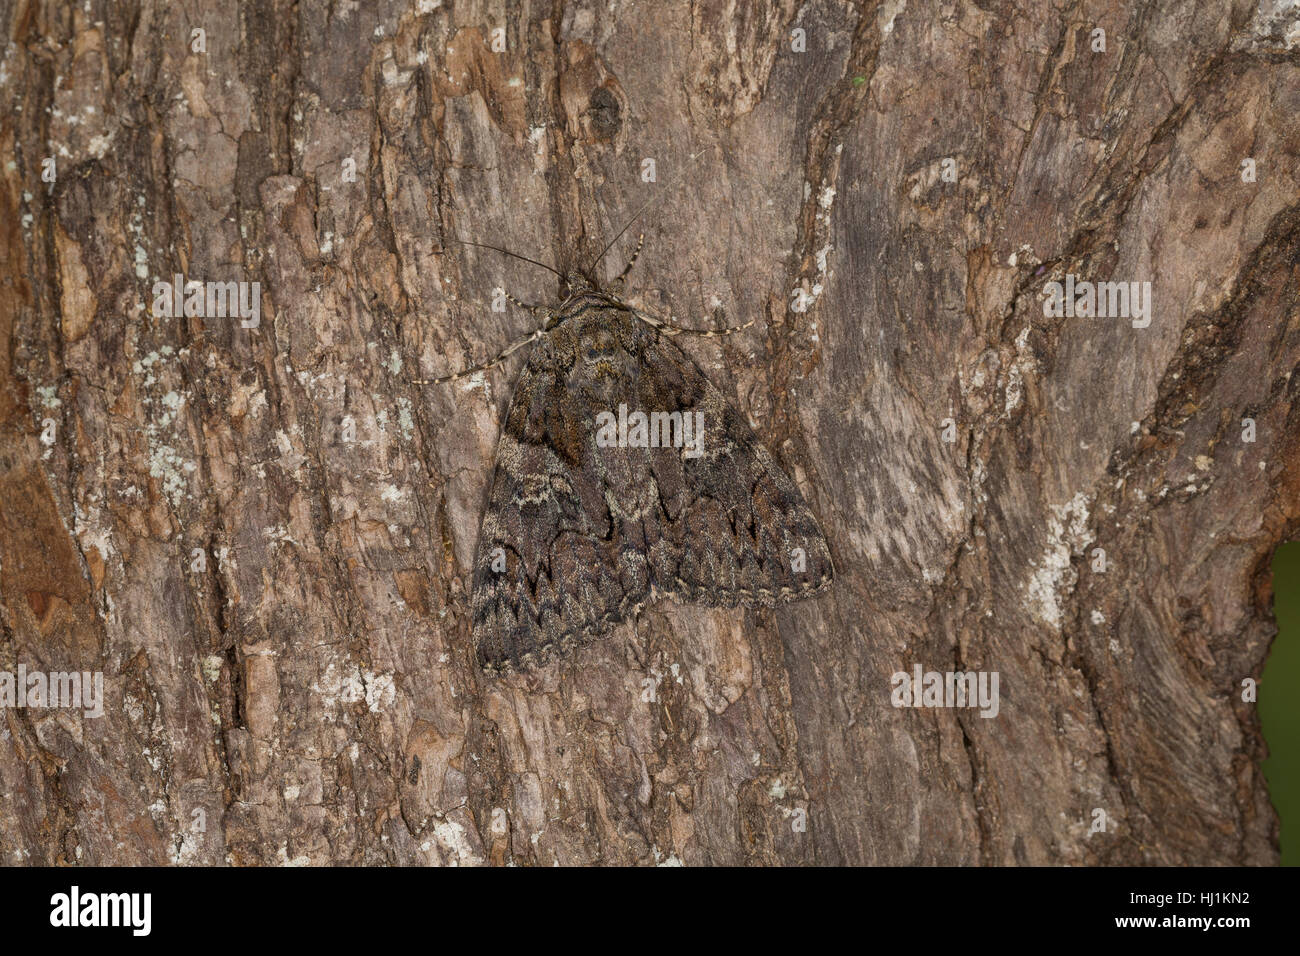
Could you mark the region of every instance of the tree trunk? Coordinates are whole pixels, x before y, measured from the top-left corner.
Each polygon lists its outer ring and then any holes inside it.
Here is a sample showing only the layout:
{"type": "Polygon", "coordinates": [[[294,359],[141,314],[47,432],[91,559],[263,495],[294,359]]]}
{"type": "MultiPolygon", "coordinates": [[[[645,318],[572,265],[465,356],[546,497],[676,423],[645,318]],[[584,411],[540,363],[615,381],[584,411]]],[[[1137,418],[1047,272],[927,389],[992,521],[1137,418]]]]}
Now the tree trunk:
{"type": "Polygon", "coordinates": [[[0,852],[5,863],[675,863],[1071,864],[1277,862],[1277,827],[1258,762],[1266,754],[1251,693],[1274,633],[1268,560],[1300,520],[1300,425],[1292,373],[1300,356],[1300,24],[1263,3],[1089,4],[1037,17],[1007,3],[692,3],[214,2],[3,0],[0,232],[0,670],[103,672],[103,711],[14,705],[0,713],[0,852]],[[698,328],[758,321],[739,336],[678,339],[747,417],[818,513],[838,569],[829,593],[773,611],[650,604],[634,623],[542,670],[489,679],[474,666],[468,619],[471,561],[500,426],[526,349],[496,368],[446,385],[412,384],[486,362],[537,324],[500,294],[553,305],[561,289],[549,272],[452,238],[491,243],[563,269],[584,267],[650,202],[595,272],[613,277],[646,231],[627,297],[698,328]],[[897,707],[897,675],[920,671],[997,673],[999,708],[897,707]],[[1150,282],[1150,320],[1050,314],[1049,283],[1150,282]],[[156,283],[260,282],[260,319],[158,310],[156,283]]]}

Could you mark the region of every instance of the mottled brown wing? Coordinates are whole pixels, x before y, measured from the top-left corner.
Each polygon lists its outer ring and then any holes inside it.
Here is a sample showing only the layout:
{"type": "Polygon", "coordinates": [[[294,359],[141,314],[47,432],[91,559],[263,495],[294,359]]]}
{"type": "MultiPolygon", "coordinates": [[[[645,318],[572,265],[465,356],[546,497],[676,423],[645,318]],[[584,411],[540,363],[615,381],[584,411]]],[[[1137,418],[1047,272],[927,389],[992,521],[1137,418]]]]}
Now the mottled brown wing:
{"type": "Polygon", "coordinates": [[[643,401],[671,404],[674,396],[681,407],[703,412],[704,431],[698,458],[678,454],[654,457],[653,476],[673,544],[654,565],[654,585],[683,602],[714,606],[771,605],[797,600],[826,590],[833,578],[834,570],[827,543],[812,512],[795,485],[755,435],[739,411],[708,380],[694,362],[672,340],[643,325],[643,366],[648,370],[642,385],[643,401]]]}
{"type": "Polygon", "coordinates": [[[793,483],[758,442],[745,421],[677,345],[631,317],[605,315],[588,320],[618,342],[621,373],[600,380],[597,394],[573,357],[582,322],[552,336],[570,342],[567,351],[550,338],[531,355],[515,391],[499,443],[490,496],[480,531],[473,576],[472,627],[477,660],[489,673],[526,667],[607,632],[636,611],[657,588],[684,602],[726,606],[781,603],[814,594],[828,586],[834,573],[825,539],[793,483]],[[702,416],[703,431],[696,447],[602,447],[596,441],[596,415],[622,406],[637,410],[702,416]]]}
{"type": "Polygon", "coordinates": [[[498,445],[489,501],[480,528],[473,573],[472,636],[479,665],[491,673],[526,667],[607,632],[649,595],[648,581],[625,578],[619,571],[611,518],[600,473],[592,459],[591,417],[566,387],[567,363],[556,359],[547,343],[534,349],[516,387],[498,445]]]}

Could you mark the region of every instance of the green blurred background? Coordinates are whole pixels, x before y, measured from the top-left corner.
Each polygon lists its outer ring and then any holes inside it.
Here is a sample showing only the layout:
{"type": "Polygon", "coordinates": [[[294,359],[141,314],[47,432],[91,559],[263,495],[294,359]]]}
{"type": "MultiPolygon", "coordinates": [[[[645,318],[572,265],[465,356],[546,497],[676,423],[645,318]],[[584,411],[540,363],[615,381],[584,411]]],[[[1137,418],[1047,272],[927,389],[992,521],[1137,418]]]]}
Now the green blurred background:
{"type": "Polygon", "coordinates": [[[1259,685],[1259,710],[1263,733],[1271,755],[1262,764],[1273,804],[1280,818],[1281,863],[1290,866],[1300,865],[1300,708],[1295,706],[1295,695],[1300,683],[1300,541],[1282,544],[1276,551],[1272,565],[1274,605],[1279,631],[1266,662],[1259,685]]]}

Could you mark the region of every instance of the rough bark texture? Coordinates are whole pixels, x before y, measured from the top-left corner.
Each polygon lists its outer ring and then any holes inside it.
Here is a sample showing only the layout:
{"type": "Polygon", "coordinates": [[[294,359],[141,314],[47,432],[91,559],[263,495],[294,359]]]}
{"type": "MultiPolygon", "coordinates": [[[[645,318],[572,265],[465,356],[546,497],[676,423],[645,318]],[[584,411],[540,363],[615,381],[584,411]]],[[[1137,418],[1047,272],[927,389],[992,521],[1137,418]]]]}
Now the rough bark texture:
{"type": "MultiPolygon", "coordinates": [[[[8,42],[0,70],[0,669],[103,670],[106,714],[14,708],[0,712],[0,853],[6,863],[1274,863],[1278,852],[1257,717],[1240,684],[1260,672],[1273,632],[1268,559],[1300,520],[1300,419],[1292,374],[1300,352],[1300,25],[1282,2],[886,3],[310,2],[0,0],[8,42]],[[471,665],[467,581],[497,433],[520,361],[446,387],[410,383],[486,361],[533,326],[522,309],[492,310],[493,289],[554,302],[554,276],[449,238],[486,240],[563,267],[585,264],[653,196],[630,295],[698,327],[759,321],[740,337],[684,344],[748,416],[821,517],[839,572],[830,594],[777,612],[709,610],[659,602],[613,636],[542,672],[487,680],[471,665]],[[1044,316],[1044,284],[1064,276],[1152,282],[1152,322],[1044,316]],[[1001,712],[892,707],[891,674],[922,668],[1000,673],[1001,712]],[[154,281],[260,281],[262,321],[152,315],[154,281]]],[[[634,226],[599,271],[614,274],[635,243],[634,226]]]]}

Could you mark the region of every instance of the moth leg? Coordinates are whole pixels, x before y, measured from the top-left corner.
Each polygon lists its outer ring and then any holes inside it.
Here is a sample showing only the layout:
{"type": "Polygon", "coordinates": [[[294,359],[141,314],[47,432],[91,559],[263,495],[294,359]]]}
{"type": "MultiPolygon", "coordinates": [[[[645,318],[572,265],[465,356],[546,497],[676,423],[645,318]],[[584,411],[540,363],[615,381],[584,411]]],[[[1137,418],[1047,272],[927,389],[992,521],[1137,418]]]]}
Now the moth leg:
{"type": "Polygon", "coordinates": [[[734,334],[749,328],[755,324],[754,318],[741,325],[721,329],[703,330],[692,329],[676,325],[645,312],[635,311],[634,314],[643,321],[667,335],[689,334],[704,337],[719,337],[734,334]]]}
{"type": "Polygon", "coordinates": [[[525,337],[518,340],[509,346],[488,363],[473,367],[454,374],[433,379],[411,380],[412,384],[422,385],[447,383],[491,368],[499,364],[515,351],[543,336],[544,330],[539,328],[525,337]]]}
{"type": "Polygon", "coordinates": [[[669,335],[686,334],[697,335],[703,337],[720,337],[734,334],[749,328],[755,324],[755,319],[751,320],[741,325],[712,330],[700,330],[664,325],[664,332],[669,335]]]}
{"type": "Polygon", "coordinates": [[[507,291],[501,290],[505,298],[512,303],[535,315],[539,312],[543,310],[542,306],[528,304],[523,302],[515,297],[507,291]]]}

